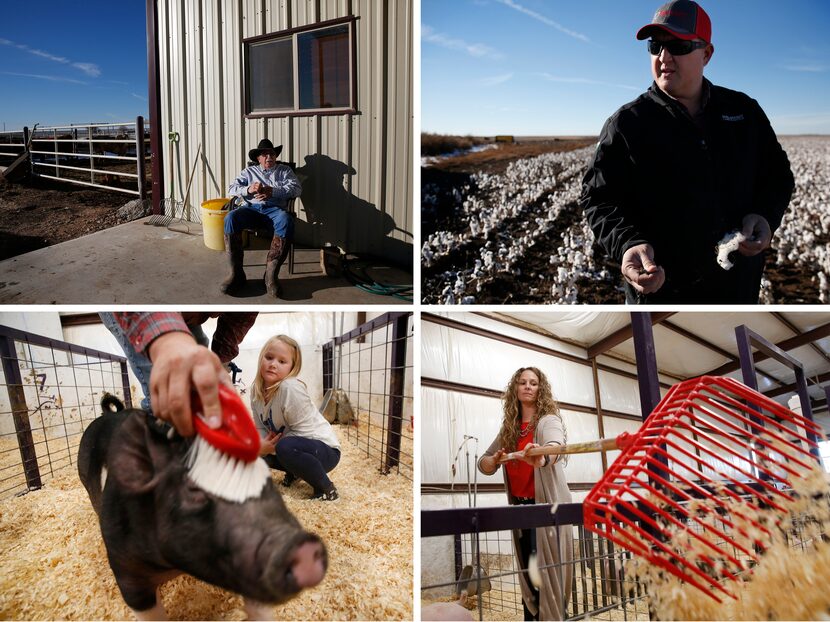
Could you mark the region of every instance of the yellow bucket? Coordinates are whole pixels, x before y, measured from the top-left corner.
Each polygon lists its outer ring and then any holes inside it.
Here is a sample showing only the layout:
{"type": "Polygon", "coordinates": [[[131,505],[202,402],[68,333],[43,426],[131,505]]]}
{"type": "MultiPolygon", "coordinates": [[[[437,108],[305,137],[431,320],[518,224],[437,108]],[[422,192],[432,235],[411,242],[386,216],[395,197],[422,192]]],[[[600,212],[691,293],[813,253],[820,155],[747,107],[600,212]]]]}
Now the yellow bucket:
{"type": "Polygon", "coordinates": [[[205,201],[201,203],[201,216],[203,229],[204,243],[208,248],[221,251],[225,250],[224,243],[224,218],[230,212],[220,209],[231,199],[227,198],[220,198],[205,201]]]}

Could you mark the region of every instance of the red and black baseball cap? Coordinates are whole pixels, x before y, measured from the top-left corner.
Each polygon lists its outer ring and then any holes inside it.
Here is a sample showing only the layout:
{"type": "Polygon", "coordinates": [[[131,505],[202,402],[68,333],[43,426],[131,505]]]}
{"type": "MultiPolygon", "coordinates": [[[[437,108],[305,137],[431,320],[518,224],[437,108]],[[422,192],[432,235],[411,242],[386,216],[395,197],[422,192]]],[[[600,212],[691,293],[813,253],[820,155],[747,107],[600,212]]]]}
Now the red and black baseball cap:
{"type": "Polygon", "coordinates": [[[639,29],[636,36],[638,40],[646,39],[656,30],[661,30],[680,39],[687,40],[701,39],[707,43],[711,43],[711,21],[706,12],[693,0],[674,0],[661,6],[655,13],[651,23],[639,29]]]}

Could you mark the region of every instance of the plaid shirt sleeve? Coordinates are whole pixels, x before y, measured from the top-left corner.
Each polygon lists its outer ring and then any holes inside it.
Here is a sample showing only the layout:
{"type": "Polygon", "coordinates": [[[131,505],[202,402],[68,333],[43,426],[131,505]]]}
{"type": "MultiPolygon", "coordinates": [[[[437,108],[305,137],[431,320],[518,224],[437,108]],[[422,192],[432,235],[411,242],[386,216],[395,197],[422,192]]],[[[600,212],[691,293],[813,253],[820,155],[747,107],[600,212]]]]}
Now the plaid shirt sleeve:
{"type": "Polygon", "coordinates": [[[233,312],[231,313],[219,313],[217,320],[217,326],[212,338],[211,348],[224,365],[236,358],[239,352],[239,345],[257,318],[258,312],[233,312]]]}
{"type": "Polygon", "coordinates": [[[166,333],[178,331],[191,334],[180,313],[148,312],[129,312],[119,313],[113,313],[116,320],[137,352],[148,355],[147,350],[152,341],[166,333]]]}

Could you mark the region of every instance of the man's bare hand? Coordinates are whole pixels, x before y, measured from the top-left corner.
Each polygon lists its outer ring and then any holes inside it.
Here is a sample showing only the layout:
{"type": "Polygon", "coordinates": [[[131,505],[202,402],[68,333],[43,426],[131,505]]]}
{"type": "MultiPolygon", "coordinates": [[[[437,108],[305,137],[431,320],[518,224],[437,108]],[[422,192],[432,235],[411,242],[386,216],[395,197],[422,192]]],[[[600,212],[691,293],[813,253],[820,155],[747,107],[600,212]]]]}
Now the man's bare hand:
{"type": "Polygon", "coordinates": [[[259,201],[263,201],[271,197],[273,192],[273,188],[269,186],[261,184],[258,192],[254,198],[259,201]]]}
{"type": "Polygon", "coordinates": [[[770,246],[772,235],[770,226],[768,222],[763,216],[756,214],[748,214],[743,218],[742,225],[742,233],[746,238],[739,246],[738,250],[742,255],[751,257],[757,255],[770,246]]]}
{"type": "Polygon", "coordinates": [[[654,263],[654,251],[650,244],[645,243],[629,248],[624,254],[622,259],[621,270],[624,279],[632,285],[636,291],[646,294],[653,293],[659,290],[665,282],[665,273],[663,268],[654,263]]]}
{"type": "Polygon", "coordinates": [[[154,414],[161,419],[171,423],[182,436],[190,436],[194,434],[192,421],[191,392],[195,389],[202,403],[204,417],[209,426],[215,428],[221,425],[222,413],[217,386],[222,382],[230,386],[231,382],[218,357],[209,349],[196,343],[190,334],[182,332],[171,332],[160,336],[151,343],[148,351],[152,366],[150,381],[151,402],[154,414]]]}
{"type": "Polygon", "coordinates": [[[254,182],[248,186],[247,190],[249,194],[256,194],[260,192],[263,186],[260,181],[255,181],[257,182],[254,182]]]}

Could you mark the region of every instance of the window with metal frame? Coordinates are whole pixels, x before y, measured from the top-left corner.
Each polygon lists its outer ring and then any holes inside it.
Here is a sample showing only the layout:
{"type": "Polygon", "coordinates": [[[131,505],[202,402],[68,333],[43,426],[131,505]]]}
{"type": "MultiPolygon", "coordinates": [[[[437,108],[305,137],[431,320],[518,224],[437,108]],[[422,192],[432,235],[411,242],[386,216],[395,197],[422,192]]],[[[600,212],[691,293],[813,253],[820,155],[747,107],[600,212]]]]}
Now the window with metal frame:
{"type": "Polygon", "coordinates": [[[256,37],[244,40],[245,93],[245,116],[285,116],[301,114],[341,114],[355,111],[354,52],[354,18],[345,18],[256,37]]]}

